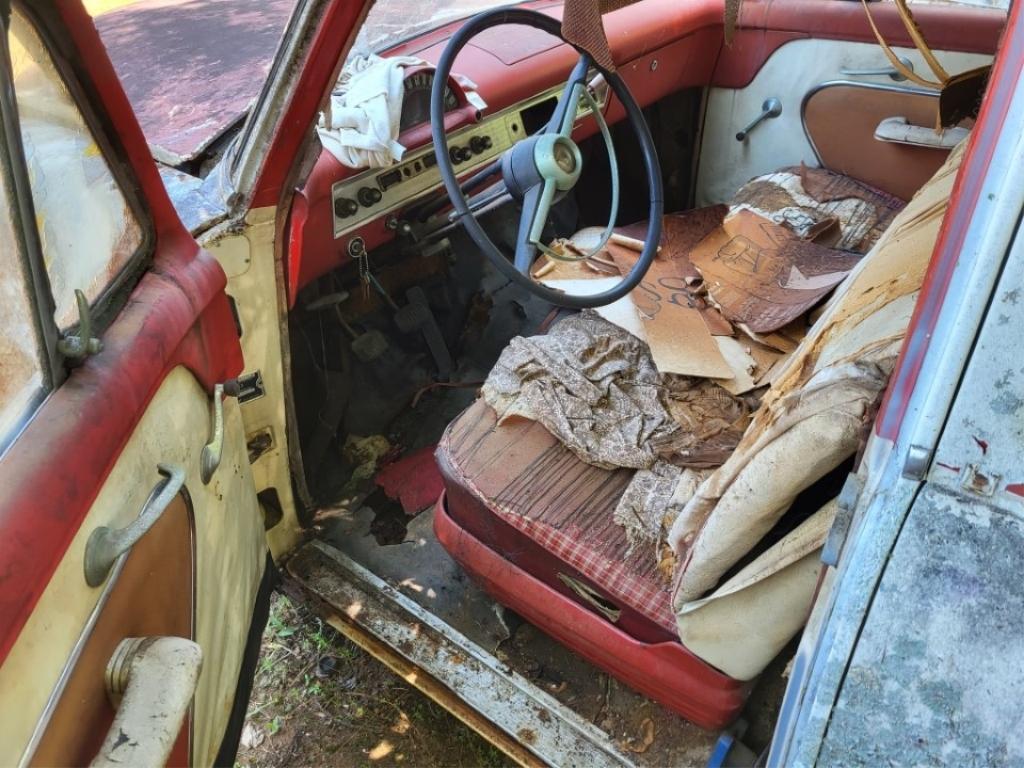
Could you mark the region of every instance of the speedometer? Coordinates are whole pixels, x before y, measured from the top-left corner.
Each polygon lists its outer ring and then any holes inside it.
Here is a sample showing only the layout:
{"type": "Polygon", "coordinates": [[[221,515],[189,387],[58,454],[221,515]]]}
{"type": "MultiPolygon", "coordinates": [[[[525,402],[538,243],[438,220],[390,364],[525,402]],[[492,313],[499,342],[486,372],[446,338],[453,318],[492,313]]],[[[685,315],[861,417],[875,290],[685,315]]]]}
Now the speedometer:
{"type": "MultiPolygon", "coordinates": [[[[434,72],[429,70],[421,70],[409,74],[403,82],[404,92],[403,102],[400,120],[400,132],[430,120],[430,101],[434,80],[434,72]]],[[[448,112],[458,107],[458,99],[450,86],[446,85],[444,92],[444,111],[448,112]]]]}

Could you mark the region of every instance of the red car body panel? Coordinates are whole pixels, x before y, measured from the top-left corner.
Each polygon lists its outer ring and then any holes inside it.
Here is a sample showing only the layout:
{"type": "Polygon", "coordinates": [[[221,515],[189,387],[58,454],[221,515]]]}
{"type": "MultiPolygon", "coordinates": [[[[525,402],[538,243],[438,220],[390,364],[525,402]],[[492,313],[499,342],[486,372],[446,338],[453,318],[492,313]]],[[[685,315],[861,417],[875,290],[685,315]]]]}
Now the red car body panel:
{"type": "Polygon", "coordinates": [[[140,195],[150,212],[154,235],[152,266],[136,286],[129,301],[103,336],[104,352],[87,360],[49,397],[0,461],[0,531],[0,564],[0,663],[5,659],[147,405],[166,374],[179,364],[188,367],[206,389],[241,372],[243,358],[229,304],[223,289],[227,279],[217,262],[199,247],[180,222],[168,198],[140,128],[90,17],[78,3],[54,3],[40,12],[40,21],[50,27],[51,37],[71,63],[87,95],[115,131],[110,137],[138,182],[140,195]]]}

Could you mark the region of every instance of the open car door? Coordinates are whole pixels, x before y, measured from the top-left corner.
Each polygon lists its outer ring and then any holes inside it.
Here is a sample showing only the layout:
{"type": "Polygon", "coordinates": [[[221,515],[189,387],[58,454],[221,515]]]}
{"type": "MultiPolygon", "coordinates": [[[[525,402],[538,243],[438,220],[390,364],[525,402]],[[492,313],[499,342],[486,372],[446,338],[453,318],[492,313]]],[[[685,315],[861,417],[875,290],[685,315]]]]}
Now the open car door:
{"type": "Polygon", "coordinates": [[[142,765],[231,762],[248,694],[248,682],[265,616],[270,581],[264,526],[248,460],[238,400],[237,376],[243,371],[239,329],[224,289],[225,273],[183,228],[167,197],[141,131],[89,17],[77,2],[0,2],[4,34],[0,52],[0,195],[3,199],[0,247],[0,692],[0,762],[10,765],[112,763],[142,765]]]}

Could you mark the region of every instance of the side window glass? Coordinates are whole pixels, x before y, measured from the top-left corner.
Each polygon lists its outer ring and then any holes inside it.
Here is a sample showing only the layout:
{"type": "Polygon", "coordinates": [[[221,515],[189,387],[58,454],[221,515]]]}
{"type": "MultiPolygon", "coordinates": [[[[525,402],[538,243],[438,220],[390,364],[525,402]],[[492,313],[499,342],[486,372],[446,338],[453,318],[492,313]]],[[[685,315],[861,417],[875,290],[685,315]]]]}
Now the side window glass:
{"type": "Polygon", "coordinates": [[[42,253],[55,305],[56,326],[64,330],[78,321],[74,291],[81,288],[92,305],[130,262],[143,241],[142,228],[36,30],[16,9],[11,16],[8,40],[21,133],[42,253]]]}
{"type": "Polygon", "coordinates": [[[4,213],[0,217],[0,330],[0,440],[0,453],[8,436],[15,431],[38,397],[43,393],[44,379],[40,337],[33,303],[30,298],[30,283],[20,246],[21,240],[15,230],[13,194],[9,187],[10,167],[0,168],[0,204],[4,213]]]}

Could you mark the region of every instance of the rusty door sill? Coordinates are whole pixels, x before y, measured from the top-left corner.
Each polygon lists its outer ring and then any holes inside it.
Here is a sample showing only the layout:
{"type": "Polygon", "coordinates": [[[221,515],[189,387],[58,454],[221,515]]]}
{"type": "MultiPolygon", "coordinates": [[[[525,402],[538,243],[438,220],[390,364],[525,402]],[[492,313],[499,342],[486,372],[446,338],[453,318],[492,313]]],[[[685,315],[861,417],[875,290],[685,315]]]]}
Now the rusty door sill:
{"type": "Polygon", "coordinates": [[[311,598],[329,623],[523,765],[582,766],[633,766],[633,762],[602,732],[479,646],[341,552],[318,540],[301,547],[286,565],[291,582],[311,598]]]}

